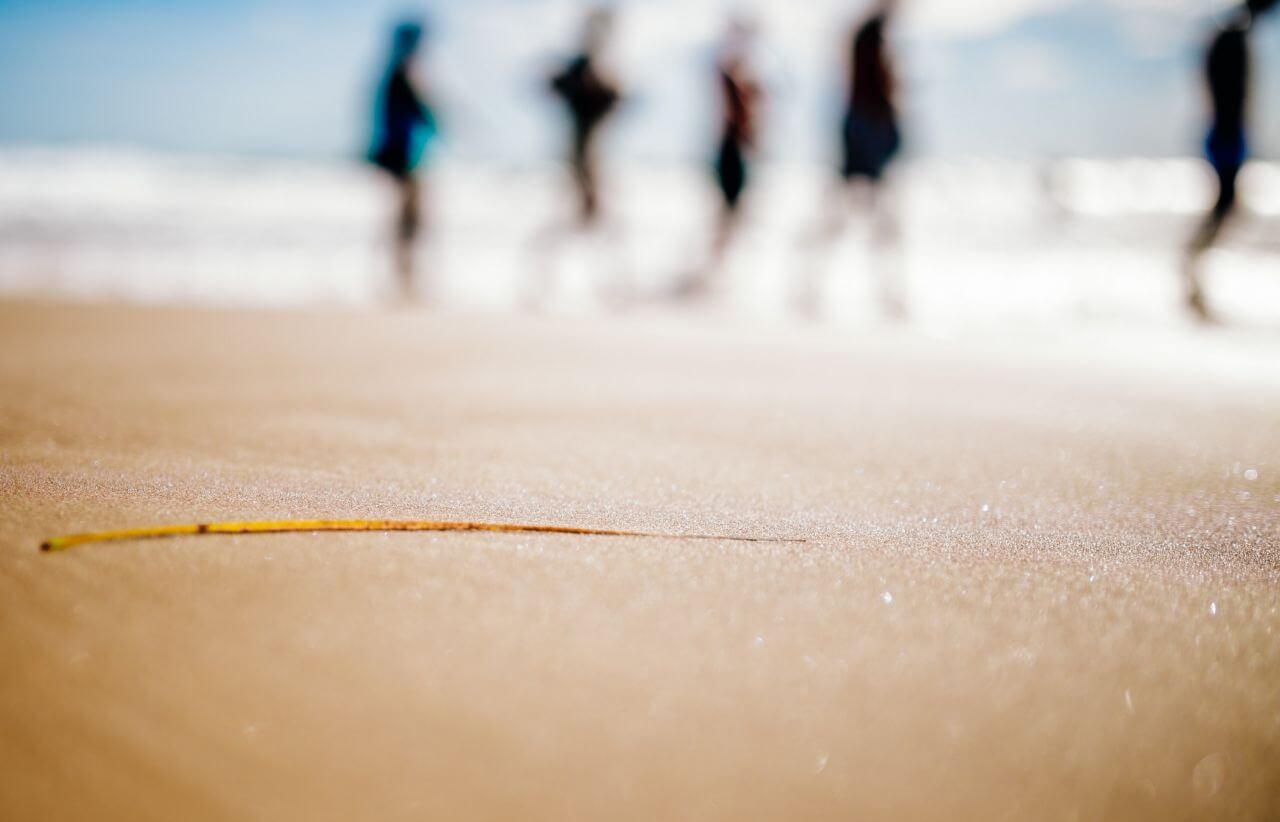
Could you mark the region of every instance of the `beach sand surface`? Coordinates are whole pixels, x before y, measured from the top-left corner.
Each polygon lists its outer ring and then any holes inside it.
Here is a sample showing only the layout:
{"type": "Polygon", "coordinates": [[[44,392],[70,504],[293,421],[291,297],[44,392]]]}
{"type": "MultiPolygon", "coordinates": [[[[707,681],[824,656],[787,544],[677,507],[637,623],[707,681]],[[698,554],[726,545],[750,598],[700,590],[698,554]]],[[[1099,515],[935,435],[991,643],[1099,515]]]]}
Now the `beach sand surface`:
{"type": "Polygon", "coordinates": [[[0,302],[0,818],[25,819],[1277,819],[1280,809],[1280,340],[1263,332],[973,331],[942,338],[903,328],[751,327],[679,317],[525,318],[412,311],[234,311],[0,302]],[[127,541],[40,554],[43,538],[80,531],[202,521],[313,518],[453,519],[657,531],[661,539],[508,534],[304,534],[127,541]]]}

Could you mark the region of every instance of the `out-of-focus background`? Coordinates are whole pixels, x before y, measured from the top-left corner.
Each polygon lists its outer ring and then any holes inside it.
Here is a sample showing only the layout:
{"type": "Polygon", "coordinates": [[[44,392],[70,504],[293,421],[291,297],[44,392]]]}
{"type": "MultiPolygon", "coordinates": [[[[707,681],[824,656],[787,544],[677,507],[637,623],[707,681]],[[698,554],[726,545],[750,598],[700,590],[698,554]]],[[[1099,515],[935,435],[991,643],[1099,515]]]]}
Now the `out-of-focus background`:
{"type": "MultiPolygon", "coordinates": [[[[508,308],[521,304],[533,238],[569,205],[562,164],[564,126],[545,79],[574,50],[586,5],[565,0],[446,0],[418,6],[383,2],[3,0],[0,14],[0,294],[241,305],[377,304],[393,289],[387,258],[393,203],[388,184],[363,160],[389,28],[407,15],[424,17],[430,28],[419,74],[440,115],[442,136],[425,170],[429,223],[421,267],[433,300],[448,306],[508,308]]],[[[1178,269],[1193,227],[1214,200],[1213,176],[1199,155],[1209,118],[1200,70],[1205,46],[1225,6],[1196,0],[908,0],[891,35],[899,78],[905,148],[887,189],[901,226],[902,264],[912,319],[924,323],[1091,321],[1184,323],[1178,269]]],[[[660,294],[702,256],[717,208],[710,166],[717,134],[715,52],[728,18],[749,8],[758,22],[760,67],[769,93],[759,166],[742,235],[727,261],[730,285],[721,305],[748,316],[786,317],[807,231],[830,205],[848,34],[867,5],[823,0],[747,4],[694,0],[621,2],[608,59],[627,97],[603,138],[605,205],[617,230],[573,240],[562,259],[554,302],[564,310],[595,310],[600,249],[625,272],[635,295],[660,294]]],[[[1250,164],[1242,175],[1242,216],[1206,261],[1213,304],[1229,322],[1274,326],[1280,317],[1280,25],[1267,18],[1254,31],[1250,164]]],[[[822,312],[835,318],[875,317],[866,239],[855,215],[849,233],[820,265],[822,312]]]]}
{"type": "Polygon", "coordinates": [[[593,76],[578,60],[589,6],[565,0],[316,0],[0,0],[0,819],[862,819],[1280,819],[1280,60],[1280,8],[1261,15],[1252,31],[1251,161],[1238,169],[1237,60],[1225,59],[1217,141],[1225,223],[1207,219],[1220,187],[1204,151],[1210,118],[1204,57],[1213,38],[1232,59],[1246,40],[1241,12],[1193,0],[901,0],[883,50],[871,24],[850,101],[845,56],[867,0],[758,0],[752,44],[747,2],[622,0],[593,76]],[[204,524],[354,521],[382,530],[391,518],[449,532],[225,534],[204,524]],[[198,535],[40,551],[52,537],[185,524],[198,535]],[[898,129],[903,139],[882,183],[836,194],[840,162],[874,179],[898,129]],[[622,90],[593,147],[570,154],[568,109],[579,113],[578,143],[615,99],[610,79],[622,90]],[[413,149],[438,118],[439,136],[412,181],[413,149]],[[737,153],[750,159],[742,211],[733,211],[737,153]],[[416,103],[406,58],[418,44],[417,81],[436,118],[416,103]],[[384,114],[372,166],[376,98],[384,114]]]}

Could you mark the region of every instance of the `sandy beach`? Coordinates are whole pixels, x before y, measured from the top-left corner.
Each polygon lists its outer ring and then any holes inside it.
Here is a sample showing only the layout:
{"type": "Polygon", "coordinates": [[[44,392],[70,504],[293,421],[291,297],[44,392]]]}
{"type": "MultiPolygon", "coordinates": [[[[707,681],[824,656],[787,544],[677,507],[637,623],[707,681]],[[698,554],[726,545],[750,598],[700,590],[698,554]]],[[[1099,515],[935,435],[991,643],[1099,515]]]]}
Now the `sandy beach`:
{"type": "Polygon", "coordinates": [[[966,332],[944,337],[896,327],[848,329],[690,322],[680,316],[600,318],[355,310],[229,310],[0,302],[0,816],[9,819],[1277,819],[1280,809],[1280,340],[1273,332],[1181,329],[966,332]],[[459,519],[650,531],[670,536],[651,539],[514,534],[316,534],[198,537],[113,543],[42,555],[41,539],[80,531],[198,521],[309,518],[459,519]],[[804,539],[803,543],[681,539],[685,534],[804,539]]]}

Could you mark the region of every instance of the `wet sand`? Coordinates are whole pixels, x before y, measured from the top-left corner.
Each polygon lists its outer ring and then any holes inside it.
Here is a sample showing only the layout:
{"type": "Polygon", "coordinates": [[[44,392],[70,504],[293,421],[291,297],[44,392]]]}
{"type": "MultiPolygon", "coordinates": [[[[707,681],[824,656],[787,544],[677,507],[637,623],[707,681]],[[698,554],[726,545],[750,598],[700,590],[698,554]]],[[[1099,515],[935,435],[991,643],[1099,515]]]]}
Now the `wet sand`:
{"type": "Polygon", "coordinates": [[[1100,332],[932,338],[910,330],[706,327],[680,318],[600,320],[396,313],[218,311],[0,303],[0,816],[9,819],[1200,819],[1280,817],[1280,341],[1159,331],[1138,347],[1100,332]],[[507,534],[349,534],[192,537],[38,553],[41,539],[75,531],[212,520],[350,517],[513,521],[629,530],[804,538],[805,544],[507,534]]]}

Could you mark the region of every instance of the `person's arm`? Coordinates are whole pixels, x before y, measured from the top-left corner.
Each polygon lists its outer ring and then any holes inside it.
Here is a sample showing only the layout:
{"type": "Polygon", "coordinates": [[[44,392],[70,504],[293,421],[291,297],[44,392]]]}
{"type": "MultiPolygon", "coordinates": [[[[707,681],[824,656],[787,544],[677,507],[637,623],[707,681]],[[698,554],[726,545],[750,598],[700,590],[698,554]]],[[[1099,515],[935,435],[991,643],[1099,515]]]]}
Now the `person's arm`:
{"type": "Polygon", "coordinates": [[[438,130],[438,122],[433,108],[420,96],[415,93],[414,100],[418,115],[423,125],[433,133],[438,130]]]}
{"type": "Polygon", "coordinates": [[[402,116],[406,115],[428,127],[434,130],[436,123],[434,112],[417,90],[405,70],[400,70],[392,77],[388,95],[389,99],[402,116]]]}
{"type": "Polygon", "coordinates": [[[434,111],[414,83],[406,75],[404,79],[407,98],[411,103],[415,114],[422,124],[432,131],[437,129],[437,121],[434,111]]]}

